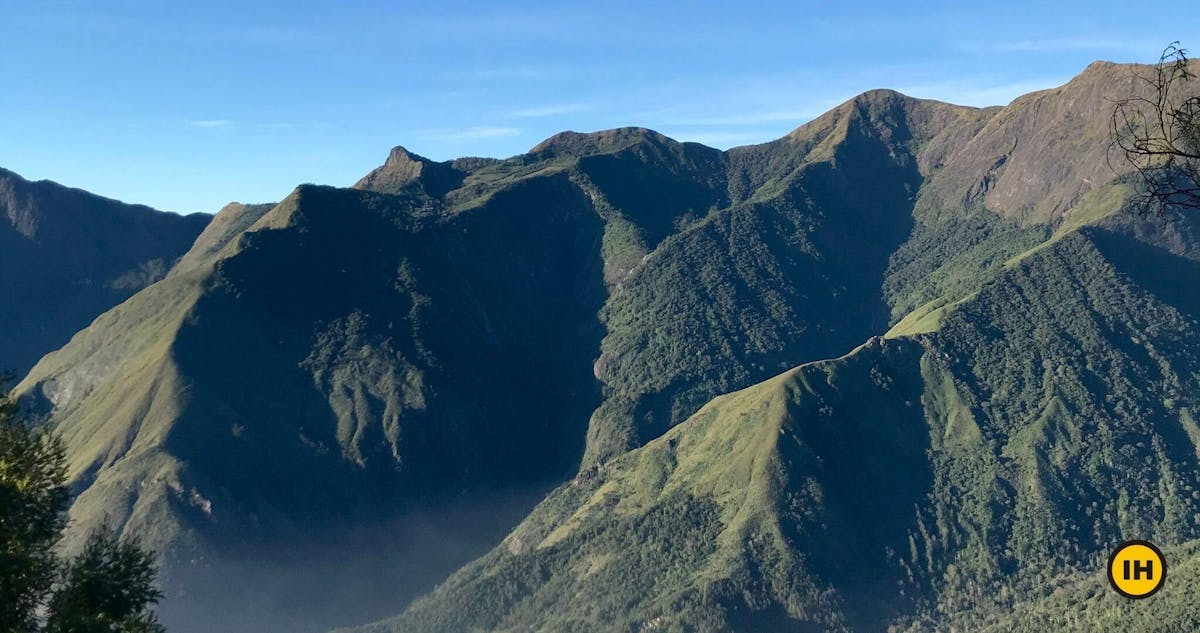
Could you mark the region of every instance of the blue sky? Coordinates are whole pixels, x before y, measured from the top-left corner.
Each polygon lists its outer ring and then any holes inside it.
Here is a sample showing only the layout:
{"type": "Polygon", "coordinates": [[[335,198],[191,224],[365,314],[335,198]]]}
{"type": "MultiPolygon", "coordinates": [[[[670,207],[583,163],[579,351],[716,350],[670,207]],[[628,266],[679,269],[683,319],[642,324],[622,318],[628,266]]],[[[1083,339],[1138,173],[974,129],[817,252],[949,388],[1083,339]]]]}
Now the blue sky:
{"type": "Polygon", "coordinates": [[[383,160],[389,148],[398,144],[436,160],[465,155],[510,156],[563,129],[589,131],[633,124],[653,128],[671,136],[723,148],[774,139],[852,95],[877,86],[968,105],[1004,104],[1023,92],[1062,84],[1095,59],[1150,62],[1173,39],[1200,49],[1200,27],[1192,2],[1120,3],[1092,2],[824,2],[606,2],[602,3],[462,2],[73,2],[0,0],[0,165],[33,179],[47,178],[119,199],[182,212],[214,212],[227,201],[272,202],[303,181],[346,186],[383,160]]]}

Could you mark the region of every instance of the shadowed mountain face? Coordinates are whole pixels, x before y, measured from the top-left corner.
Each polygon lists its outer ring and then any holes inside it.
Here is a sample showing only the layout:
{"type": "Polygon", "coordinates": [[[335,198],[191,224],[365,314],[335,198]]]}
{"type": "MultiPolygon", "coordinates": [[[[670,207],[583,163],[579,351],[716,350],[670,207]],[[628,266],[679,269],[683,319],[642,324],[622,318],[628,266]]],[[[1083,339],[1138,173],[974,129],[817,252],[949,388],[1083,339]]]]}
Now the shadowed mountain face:
{"type": "MultiPolygon", "coordinates": [[[[349,540],[352,531],[372,525],[408,530],[401,517],[434,515],[420,531],[442,546],[496,530],[454,524],[446,508],[529,494],[578,465],[588,415],[599,399],[590,365],[602,331],[596,317],[605,298],[599,247],[603,228],[589,198],[562,173],[517,182],[473,208],[450,214],[431,209],[430,198],[305,186],[259,218],[235,240],[224,240],[222,229],[207,235],[169,276],[103,316],[73,344],[47,357],[30,378],[29,405],[52,416],[68,443],[77,497],[71,515],[79,531],[107,519],[166,553],[168,587],[234,602],[239,597],[195,589],[258,557],[263,568],[335,558],[312,547],[310,535],[325,534],[334,552],[362,559],[373,549],[349,540]]],[[[432,555],[437,574],[479,550],[463,544],[460,553],[432,555]]],[[[482,524],[529,506],[528,501],[496,509],[482,524]]],[[[235,218],[216,217],[214,227],[246,223],[245,209],[235,218]]],[[[396,562],[381,548],[374,563],[396,562]]],[[[426,587],[415,580],[408,592],[426,587]]]]}
{"type": "Polygon", "coordinates": [[[0,168],[0,297],[0,371],[26,372],[42,355],[65,344],[73,334],[87,326],[95,317],[165,275],[209,221],[206,215],[182,217],[141,206],[129,205],[47,181],[31,182],[0,168]]]}
{"type": "Polygon", "coordinates": [[[722,152],[638,128],[555,135],[520,157],[433,162],[399,148],[350,190],[302,185],[277,206],[231,206],[219,214],[169,274],[104,314],[63,348],[44,357],[18,388],[27,406],[57,424],[69,445],[76,535],[106,519],[165,553],[168,621],[179,630],[315,630],[392,615],[456,567],[484,553],[382,630],[856,630],[982,623],[1012,604],[1016,589],[1081,572],[1117,536],[1135,534],[1178,544],[1196,537],[1192,408],[1196,306],[1185,289],[1200,248],[1193,222],[1181,217],[1134,218],[1121,210],[1130,190],[1126,177],[1094,168],[1105,148],[1105,98],[1124,96],[1131,67],[1096,64],[1065,87],[1020,98],[1007,108],[968,109],[880,90],[862,94],[775,142],[722,152]],[[486,553],[546,489],[567,479],[494,550],[486,553]],[[314,590],[330,569],[340,569],[336,591],[314,590]],[[1123,487],[1121,472],[1137,472],[1138,489],[1123,487]]]}

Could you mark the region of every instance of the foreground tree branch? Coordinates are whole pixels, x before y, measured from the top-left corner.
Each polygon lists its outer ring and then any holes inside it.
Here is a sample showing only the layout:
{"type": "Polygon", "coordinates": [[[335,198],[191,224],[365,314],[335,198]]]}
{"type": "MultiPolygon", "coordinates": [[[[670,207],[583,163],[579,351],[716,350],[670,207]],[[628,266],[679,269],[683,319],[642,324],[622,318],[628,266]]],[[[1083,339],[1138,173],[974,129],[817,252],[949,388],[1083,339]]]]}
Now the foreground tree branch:
{"type": "Polygon", "coordinates": [[[1115,152],[1138,173],[1142,186],[1139,203],[1148,208],[1177,207],[1200,208],[1200,96],[1185,93],[1195,76],[1190,67],[1187,52],[1176,41],[1167,47],[1150,74],[1137,73],[1145,93],[1117,101],[1110,119],[1110,164],[1115,152]]]}

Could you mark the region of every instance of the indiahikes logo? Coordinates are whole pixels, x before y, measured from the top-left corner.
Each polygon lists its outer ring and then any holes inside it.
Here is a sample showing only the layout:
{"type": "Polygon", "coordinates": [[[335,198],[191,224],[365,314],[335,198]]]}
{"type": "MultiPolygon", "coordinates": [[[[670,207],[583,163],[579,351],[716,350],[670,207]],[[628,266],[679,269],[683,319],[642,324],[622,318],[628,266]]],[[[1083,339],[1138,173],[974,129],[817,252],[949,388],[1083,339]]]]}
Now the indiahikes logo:
{"type": "Polygon", "coordinates": [[[1149,597],[1161,589],[1166,577],[1166,563],[1162,552],[1154,545],[1146,541],[1132,540],[1121,544],[1110,557],[1108,568],[1108,577],[1111,585],[1119,594],[1132,599],[1139,599],[1149,597]]]}

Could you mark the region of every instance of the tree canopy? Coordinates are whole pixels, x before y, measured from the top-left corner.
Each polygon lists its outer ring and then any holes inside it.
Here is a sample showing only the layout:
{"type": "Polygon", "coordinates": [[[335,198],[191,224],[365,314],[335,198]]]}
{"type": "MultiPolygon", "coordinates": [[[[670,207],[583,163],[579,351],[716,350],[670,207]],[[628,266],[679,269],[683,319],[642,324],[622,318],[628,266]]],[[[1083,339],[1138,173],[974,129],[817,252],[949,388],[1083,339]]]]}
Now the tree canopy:
{"type": "Polygon", "coordinates": [[[1196,76],[1189,62],[1186,50],[1176,41],[1166,48],[1152,72],[1137,74],[1145,89],[1137,95],[1117,101],[1110,119],[1112,146],[1138,173],[1144,186],[1142,202],[1152,205],[1200,208],[1200,96],[1190,89],[1196,76]]]}
{"type": "Polygon", "coordinates": [[[163,630],[151,608],[161,596],[154,585],[156,570],[153,556],[131,541],[122,541],[112,529],[106,527],[93,531],[80,553],[66,558],[55,549],[67,524],[66,512],[69,502],[65,456],[61,440],[48,428],[31,424],[19,416],[15,402],[5,394],[0,392],[0,631],[16,633],[155,633],[163,630]]]}

